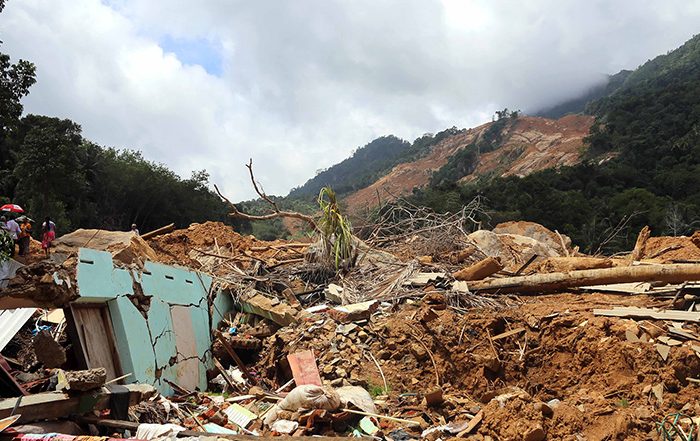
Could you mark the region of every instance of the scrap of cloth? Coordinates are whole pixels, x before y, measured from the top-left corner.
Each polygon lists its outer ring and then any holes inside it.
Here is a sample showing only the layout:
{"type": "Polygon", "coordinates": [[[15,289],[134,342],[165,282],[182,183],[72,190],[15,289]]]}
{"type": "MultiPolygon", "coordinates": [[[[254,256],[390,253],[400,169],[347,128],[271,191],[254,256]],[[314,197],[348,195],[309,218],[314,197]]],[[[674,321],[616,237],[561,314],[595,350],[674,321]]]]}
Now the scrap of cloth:
{"type": "Polygon", "coordinates": [[[14,438],[15,441],[74,441],[76,438],[76,436],[56,433],[48,433],[46,434],[25,434],[19,435],[14,438]]]}

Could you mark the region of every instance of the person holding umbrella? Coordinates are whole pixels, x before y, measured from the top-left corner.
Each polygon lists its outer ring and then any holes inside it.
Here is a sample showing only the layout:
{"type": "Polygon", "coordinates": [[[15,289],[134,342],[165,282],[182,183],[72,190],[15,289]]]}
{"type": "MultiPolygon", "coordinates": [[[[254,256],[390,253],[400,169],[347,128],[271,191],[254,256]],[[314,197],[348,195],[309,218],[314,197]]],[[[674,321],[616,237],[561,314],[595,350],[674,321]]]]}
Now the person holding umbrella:
{"type": "MultiPolygon", "coordinates": [[[[18,223],[12,218],[8,221],[7,221],[5,216],[1,216],[0,220],[3,223],[2,228],[8,232],[15,244],[18,244],[19,234],[21,231],[18,223]]],[[[16,204],[6,204],[0,207],[0,211],[4,212],[13,213],[23,213],[24,211],[22,207],[16,204]]],[[[15,253],[15,249],[13,246],[12,253],[13,257],[15,253]]]]}

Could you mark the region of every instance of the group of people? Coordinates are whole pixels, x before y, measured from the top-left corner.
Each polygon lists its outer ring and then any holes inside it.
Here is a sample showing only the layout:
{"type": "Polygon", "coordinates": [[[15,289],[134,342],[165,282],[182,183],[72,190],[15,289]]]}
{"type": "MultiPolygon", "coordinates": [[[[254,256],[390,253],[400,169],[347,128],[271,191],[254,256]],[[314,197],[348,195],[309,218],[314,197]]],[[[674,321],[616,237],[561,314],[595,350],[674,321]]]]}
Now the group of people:
{"type": "MultiPolygon", "coordinates": [[[[9,221],[5,215],[0,216],[0,229],[5,231],[19,248],[18,252],[19,256],[28,256],[30,253],[30,246],[32,231],[32,219],[25,215],[20,216],[15,219],[10,218],[9,221]]],[[[42,224],[42,241],[41,245],[47,257],[49,256],[51,244],[55,238],[56,224],[47,216],[42,224]]],[[[15,253],[14,245],[12,251],[12,257],[15,253]]]]}

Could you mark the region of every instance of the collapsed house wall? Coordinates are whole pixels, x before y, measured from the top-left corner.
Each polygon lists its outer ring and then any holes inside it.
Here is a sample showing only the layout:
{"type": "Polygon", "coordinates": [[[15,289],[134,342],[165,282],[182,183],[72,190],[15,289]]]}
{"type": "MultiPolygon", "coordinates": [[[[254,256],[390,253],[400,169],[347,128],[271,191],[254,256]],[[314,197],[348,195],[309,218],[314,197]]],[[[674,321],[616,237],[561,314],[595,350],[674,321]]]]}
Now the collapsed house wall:
{"type": "Polygon", "coordinates": [[[187,389],[207,390],[206,370],[211,367],[211,333],[233,305],[229,294],[220,292],[210,295],[212,280],[210,276],[184,268],[180,268],[147,261],[142,270],[115,267],[109,252],[81,248],[79,252],[77,275],[79,298],[75,303],[82,304],[96,303],[107,305],[111,319],[116,349],[123,374],[132,374],[126,381],[150,384],[154,386],[162,393],[171,395],[172,389],[167,380],[187,389]]]}

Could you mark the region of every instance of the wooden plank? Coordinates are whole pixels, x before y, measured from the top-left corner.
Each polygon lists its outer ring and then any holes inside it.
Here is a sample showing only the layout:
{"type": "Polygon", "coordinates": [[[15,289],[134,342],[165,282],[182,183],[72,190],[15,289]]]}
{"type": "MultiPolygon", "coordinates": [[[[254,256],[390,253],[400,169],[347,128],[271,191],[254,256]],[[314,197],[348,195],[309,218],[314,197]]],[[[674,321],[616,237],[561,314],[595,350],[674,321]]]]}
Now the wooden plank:
{"type": "MultiPolygon", "coordinates": [[[[70,415],[93,410],[101,410],[109,408],[110,396],[110,391],[104,387],[98,390],[78,395],[74,394],[70,395],[58,392],[42,393],[23,397],[21,402],[15,413],[21,415],[20,424],[41,420],[64,418],[70,415]],[[90,401],[91,396],[94,404],[86,409],[85,403],[90,401]]],[[[130,392],[129,404],[134,405],[151,397],[156,392],[154,386],[143,384],[126,385],[130,392]]],[[[17,402],[17,398],[0,399],[0,419],[10,416],[17,402]]]]}
{"type": "Polygon", "coordinates": [[[288,354],[287,359],[293,374],[294,380],[297,386],[310,384],[315,385],[322,386],[322,383],[313,351],[309,350],[288,354]]]}
{"type": "Polygon", "coordinates": [[[519,327],[519,328],[514,329],[497,335],[493,337],[492,336],[492,341],[495,341],[519,334],[526,331],[527,330],[523,327],[519,327]]]}
{"type": "Polygon", "coordinates": [[[107,381],[122,375],[119,365],[118,357],[111,328],[111,322],[106,305],[100,304],[82,304],[72,303],[70,307],[75,327],[80,343],[84,357],[85,365],[88,369],[103,367],[107,370],[107,381]]]}
{"type": "Polygon", "coordinates": [[[220,331],[218,331],[218,338],[220,342],[226,351],[231,357],[241,370],[243,374],[246,378],[252,385],[256,385],[258,383],[255,379],[251,374],[243,362],[234,350],[220,331]]]}
{"type": "Polygon", "coordinates": [[[165,234],[170,232],[174,230],[175,229],[175,225],[176,224],[172,223],[167,225],[151,231],[141,235],[141,239],[148,240],[159,235],[165,234]]]}
{"type": "Polygon", "coordinates": [[[629,318],[648,318],[662,320],[700,322],[700,312],[682,311],[660,311],[646,308],[628,307],[618,307],[620,308],[608,309],[594,309],[592,314],[599,316],[605,316],[629,318]]]}
{"type": "Polygon", "coordinates": [[[497,259],[493,257],[487,257],[480,261],[465,267],[454,273],[452,275],[456,280],[465,281],[481,280],[503,269],[504,265],[497,259]]]}
{"type": "Polygon", "coordinates": [[[700,340],[696,335],[690,332],[677,328],[673,327],[669,327],[668,332],[673,335],[692,340],[700,340]]]}
{"type": "Polygon", "coordinates": [[[237,385],[233,379],[231,379],[226,370],[217,359],[218,358],[212,357],[212,360],[215,366],[219,371],[226,382],[232,389],[232,390],[236,390],[244,394],[244,391],[237,385]]]}

